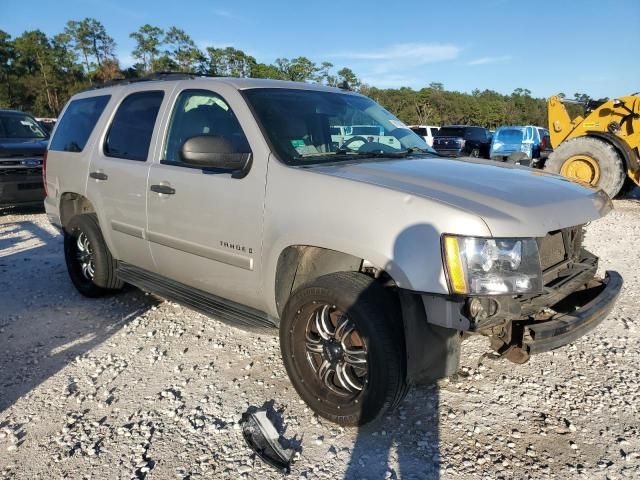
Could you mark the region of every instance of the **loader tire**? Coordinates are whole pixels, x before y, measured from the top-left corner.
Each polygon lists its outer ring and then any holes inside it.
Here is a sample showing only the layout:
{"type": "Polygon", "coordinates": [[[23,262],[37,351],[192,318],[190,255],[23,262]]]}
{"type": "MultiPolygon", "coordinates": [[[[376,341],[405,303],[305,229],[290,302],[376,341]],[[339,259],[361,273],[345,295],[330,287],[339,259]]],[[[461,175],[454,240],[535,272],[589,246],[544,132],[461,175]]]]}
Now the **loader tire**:
{"type": "Polygon", "coordinates": [[[588,184],[603,189],[612,199],[621,191],[626,177],[626,173],[622,159],[615,148],[608,143],[599,139],[585,136],[571,139],[562,143],[551,153],[544,166],[545,170],[566,176],[572,180],[588,184]]]}

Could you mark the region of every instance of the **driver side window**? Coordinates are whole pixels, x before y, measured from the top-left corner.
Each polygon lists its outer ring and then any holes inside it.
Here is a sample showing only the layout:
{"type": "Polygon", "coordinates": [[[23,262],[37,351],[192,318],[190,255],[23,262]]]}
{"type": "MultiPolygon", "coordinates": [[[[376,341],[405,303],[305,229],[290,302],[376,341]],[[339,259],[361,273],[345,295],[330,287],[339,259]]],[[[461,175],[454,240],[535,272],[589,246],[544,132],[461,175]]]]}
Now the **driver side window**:
{"type": "Polygon", "coordinates": [[[247,139],[235,115],[225,100],[215,93],[205,90],[185,90],[178,97],[172,115],[164,151],[163,160],[173,163],[183,162],[180,153],[183,143],[190,138],[203,135],[223,138],[233,146],[235,153],[251,153],[247,139]]]}

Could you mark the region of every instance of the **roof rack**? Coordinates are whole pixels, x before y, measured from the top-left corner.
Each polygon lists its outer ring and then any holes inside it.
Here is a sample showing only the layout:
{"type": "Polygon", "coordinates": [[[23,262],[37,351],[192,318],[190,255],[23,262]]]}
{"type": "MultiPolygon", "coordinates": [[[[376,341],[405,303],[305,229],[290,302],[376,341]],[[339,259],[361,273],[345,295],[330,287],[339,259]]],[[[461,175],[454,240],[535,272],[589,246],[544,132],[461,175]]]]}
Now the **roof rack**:
{"type": "Polygon", "coordinates": [[[215,78],[215,76],[211,75],[193,72],[184,72],[163,71],[159,72],[154,72],[142,77],[126,78],[115,79],[101,84],[95,85],[86,90],[93,90],[110,87],[130,84],[148,81],[158,81],[181,80],[193,79],[201,77],[208,78],[215,78]]]}

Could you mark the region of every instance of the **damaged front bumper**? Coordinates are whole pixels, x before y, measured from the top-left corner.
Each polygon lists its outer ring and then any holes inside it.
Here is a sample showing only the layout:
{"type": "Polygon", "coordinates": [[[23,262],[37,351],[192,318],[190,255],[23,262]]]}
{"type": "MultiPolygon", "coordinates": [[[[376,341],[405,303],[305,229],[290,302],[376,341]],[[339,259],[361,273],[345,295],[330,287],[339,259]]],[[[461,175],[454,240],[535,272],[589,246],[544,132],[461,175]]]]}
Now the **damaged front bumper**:
{"type": "Polygon", "coordinates": [[[584,250],[581,256],[545,274],[545,292],[539,295],[516,297],[505,296],[489,297],[450,297],[422,295],[427,321],[440,326],[461,331],[466,335],[479,334],[489,338],[492,350],[516,363],[525,363],[530,355],[548,351],[567,345],[593,329],[603,321],[614,306],[623,284],[622,277],[616,272],[607,270],[604,279],[595,278],[598,258],[584,250]],[[474,316],[473,311],[481,311],[484,315],[474,316]]]}
{"type": "Polygon", "coordinates": [[[584,291],[577,292],[573,295],[581,297],[579,303],[587,301],[572,312],[552,316],[549,320],[530,323],[524,325],[522,341],[523,349],[530,354],[534,354],[549,351],[571,343],[592,330],[604,320],[613,308],[623,285],[623,280],[620,274],[614,271],[606,271],[605,277],[600,286],[594,286],[584,291]],[[590,293],[584,293],[590,289],[590,293]]]}

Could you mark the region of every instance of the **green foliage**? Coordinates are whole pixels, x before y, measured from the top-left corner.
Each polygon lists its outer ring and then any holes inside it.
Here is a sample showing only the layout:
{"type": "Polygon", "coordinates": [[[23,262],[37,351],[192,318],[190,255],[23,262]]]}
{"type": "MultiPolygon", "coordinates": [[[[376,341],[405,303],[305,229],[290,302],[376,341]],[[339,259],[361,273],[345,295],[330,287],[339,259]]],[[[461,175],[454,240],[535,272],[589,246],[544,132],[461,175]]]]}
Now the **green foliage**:
{"type": "Polygon", "coordinates": [[[257,65],[256,59],[241,50],[231,47],[221,48],[207,47],[208,61],[208,74],[217,76],[236,77],[251,77],[257,65]]]}
{"type": "MultiPolygon", "coordinates": [[[[231,47],[220,48],[209,47],[203,52],[185,31],[174,26],[166,30],[149,24],[143,25],[129,36],[136,42],[131,55],[139,62],[122,71],[115,55],[115,41],[108,35],[104,26],[94,18],[67,21],[64,31],[50,38],[40,31],[28,31],[13,40],[7,33],[0,30],[0,108],[15,108],[31,112],[39,116],[57,116],[70,96],[94,82],[101,82],[117,78],[133,78],[160,71],[174,71],[193,72],[219,76],[265,78],[306,82],[317,82],[332,86],[345,86],[371,97],[408,124],[474,124],[494,128],[504,124],[527,124],[546,125],[546,100],[531,97],[531,91],[525,88],[517,88],[509,96],[490,90],[475,90],[470,94],[446,90],[442,83],[435,81],[429,82],[427,87],[417,90],[405,87],[394,89],[382,89],[363,84],[351,68],[345,67],[336,70],[330,62],[317,63],[304,56],[292,58],[278,58],[273,64],[261,63],[244,51],[231,47]]],[[[574,99],[589,100],[588,94],[574,93],[574,99]]],[[[575,109],[581,106],[571,105],[575,109]]]]}
{"type": "Polygon", "coordinates": [[[530,91],[525,89],[517,89],[510,95],[504,95],[491,90],[475,90],[470,94],[453,91],[447,91],[442,83],[432,82],[429,87],[417,91],[406,87],[398,89],[383,89],[367,86],[361,88],[362,93],[371,97],[408,124],[426,124],[433,125],[456,124],[472,124],[494,129],[501,125],[510,124],[530,124],[546,126],[546,99],[533,98],[530,91]]]}
{"type": "Polygon", "coordinates": [[[136,41],[136,45],[131,55],[142,62],[141,68],[143,72],[148,72],[153,71],[153,67],[155,62],[156,57],[160,54],[159,48],[164,40],[164,32],[161,28],[153,26],[149,24],[145,24],[137,31],[130,34],[130,37],[136,41]]]}

